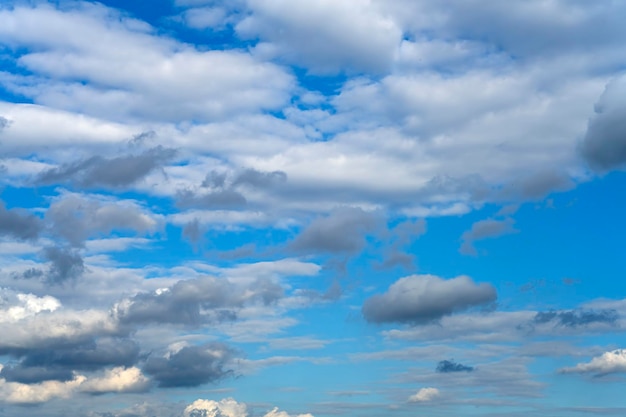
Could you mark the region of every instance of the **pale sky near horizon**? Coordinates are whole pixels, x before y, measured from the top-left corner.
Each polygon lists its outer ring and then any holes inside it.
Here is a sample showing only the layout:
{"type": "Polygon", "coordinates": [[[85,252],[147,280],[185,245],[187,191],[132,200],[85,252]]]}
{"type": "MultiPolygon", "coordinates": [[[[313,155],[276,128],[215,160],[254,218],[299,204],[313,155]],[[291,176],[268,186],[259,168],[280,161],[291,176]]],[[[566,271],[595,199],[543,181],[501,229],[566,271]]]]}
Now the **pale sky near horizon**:
{"type": "Polygon", "coordinates": [[[617,0],[153,0],[68,1],[2,0],[0,8],[0,416],[75,417],[457,417],[620,417],[626,415],[626,276],[626,2],[617,0]]]}

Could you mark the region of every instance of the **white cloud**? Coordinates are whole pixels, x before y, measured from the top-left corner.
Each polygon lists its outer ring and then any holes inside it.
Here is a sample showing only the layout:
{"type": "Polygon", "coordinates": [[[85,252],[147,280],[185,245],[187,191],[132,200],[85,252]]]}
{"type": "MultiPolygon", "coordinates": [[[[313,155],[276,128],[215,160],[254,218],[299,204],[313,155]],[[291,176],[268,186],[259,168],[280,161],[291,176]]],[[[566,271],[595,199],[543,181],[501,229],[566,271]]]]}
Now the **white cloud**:
{"type": "MultiPolygon", "coordinates": [[[[246,404],[242,403],[239,403],[232,398],[226,398],[219,401],[199,399],[195,401],[184,409],[183,417],[193,417],[201,413],[202,416],[211,417],[248,417],[248,410],[246,404]]],[[[274,409],[265,414],[264,417],[314,417],[310,414],[304,414],[292,415],[278,409],[279,408],[274,408],[274,409]]]]}
{"type": "Polygon", "coordinates": [[[402,34],[401,29],[388,17],[378,11],[375,4],[369,0],[313,0],[305,2],[292,2],[288,0],[248,0],[248,7],[253,12],[236,26],[237,32],[244,37],[259,37],[261,42],[256,48],[256,54],[276,56],[289,62],[306,66],[313,72],[322,73],[343,71],[356,72],[366,71],[381,72],[389,70],[402,34]]]}
{"type": "Polygon", "coordinates": [[[421,403],[430,402],[440,397],[440,391],[436,388],[428,387],[420,389],[417,393],[411,395],[408,399],[408,401],[414,403],[421,403]]]}
{"type": "Polygon", "coordinates": [[[606,352],[599,356],[593,358],[590,362],[584,363],[580,363],[573,367],[568,367],[560,369],[560,373],[590,373],[598,375],[605,375],[615,373],[626,373],[626,349],[617,349],[617,350],[606,352]]]}
{"type": "Polygon", "coordinates": [[[80,387],[81,391],[93,394],[97,394],[121,392],[141,392],[146,391],[150,385],[149,379],[144,376],[139,368],[135,367],[124,368],[122,367],[117,367],[106,371],[102,377],[91,378],[84,382],[80,387]]]}
{"type": "Polygon", "coordinates": [[[36,384],[26,384],[10,382],[0,378],[0,400],[9,404],[20,404],[24,405],[44,403],[54,398],[69,398],[73,393],[86,379],[83,375],[76,375],[73,380],[64,382],[54,381],[46,381],[36,384]]]}

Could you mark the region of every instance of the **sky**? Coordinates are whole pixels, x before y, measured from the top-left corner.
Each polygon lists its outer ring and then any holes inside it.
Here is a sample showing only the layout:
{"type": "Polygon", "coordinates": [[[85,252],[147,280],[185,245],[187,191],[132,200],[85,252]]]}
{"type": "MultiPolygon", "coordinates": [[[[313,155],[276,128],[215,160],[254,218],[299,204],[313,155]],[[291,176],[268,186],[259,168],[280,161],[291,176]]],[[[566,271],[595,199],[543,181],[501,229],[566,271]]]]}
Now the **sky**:
{"type": "Polygon", "coordinates": [[[618,0],[266,0],[40,1],[2,0],[0,8],[0,415],[51,417],[457,417],[614,417],[626,415],[626,244],[626,2],[618,0]]]}

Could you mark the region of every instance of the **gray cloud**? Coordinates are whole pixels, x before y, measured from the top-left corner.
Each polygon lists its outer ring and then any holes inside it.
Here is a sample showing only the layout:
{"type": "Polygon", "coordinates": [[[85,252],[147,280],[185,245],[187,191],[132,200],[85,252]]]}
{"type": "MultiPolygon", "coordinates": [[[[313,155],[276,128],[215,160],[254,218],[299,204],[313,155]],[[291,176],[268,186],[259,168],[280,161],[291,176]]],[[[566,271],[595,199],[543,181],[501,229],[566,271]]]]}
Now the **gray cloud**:
{"type": "Polygon", "coordinates": [[[132,184],[175,157],[177,150],[157,146],[137,155],[128,155],[111,158],[105,158],[101,156],[95,156],[46,170],[40,173],[35,180],[35,185],[48,185],[68,182],[81,187],[91,188],[100,186],[118,188],[122,188],[132,184]]]}
{"type": "Polygon", "coordinates": [[[207,322],[217,322],[236,319],[236,310],[248,303],[259,302],[267,304],[274,302],[283,296],[283,290],[279,285],[267,280],[258,280],[244,287],[236,285],[225,279],[220,279],[212,277],[204,277],[196,279],[181,280],[168,289],[163,291],[152,293],[141,293],[116,305],[116,313],[120,321],[125,324],[156,323],[165,323],[195,325],[207,322]]]}
{"type": "Polygon", "coordinates": [[[153,232],[157,226],[157,222],[149,214],[145,213],[134,202],[122,201],[104,201],[77,195],[71,194],[51,204],[44,218],[50,223],[53,232],[61,236],[74,246],[81,246],[86,239],[95,236],[109,234],[114,231],[132,231],[140,233],[146,233],[153,232]]]}
{"type": "Polygon", "coordinates": [[[150,356],[144,365],[143,371],[154,378],[158,383],[159,387],[193,387],[221,380],[225,377],[232,374],[231,370],[226,370],[226,365],[234,356],[234,351],[225,345],[216,343],[199,346],[187,346],[165,357],[150,356]]]}
{"type": "Polygon", "coordinates": [[[376,214],[366,212],[359,208],[345,207],[333,210],[328,217],[314,219],[290,244],[291,249],[298,252],[353,253],[360,251],[366,244],[366,235],[374,232],[383,226],[381,220],[376,214]]]}
{"type": "Polygon", "coordinates": [[[626,77],[621,77],[609,83],[595,108],[595,114],[589,123],[588,129],[581,145],[581,154],[593,170],[604,172],[614,169],[623,168],[626,163],[626,77]]]}
{"type": "Polygon", "coordinates": [[[233,181],[233,186],[246,185],[256,188],[268,188],[287,182],[287,174],[281,171],[263,172],[253,169],[246,169],[235,177],[233,181]]]}
{"type": "Polygon", "coordinates": [[[134,341],[124,338],[100,338],[57,346],[52,345],[46,346],[45,342],[39,347],[13,352],[13,356],[22,358],[19,363],[3,367],[0,376],[10,381],[25,383],[36,383],[48,380],[68,381],[74,378],[73,371],[93,371],[112,366],[130,366],[138,362],[140,350],[138,345],[134,341]]]}
{"type": "Polygon", "coordinates": [[[467,231],[461,236],[462,244],[459,250],[461,254],[470,255],[476,255],[477,253],[474,243],[475,241],[480,240],[497,237],[507,234],[515,233],[518,231],[513,226],[514,220],[510,218],[507,218],[503,220],[488,219],[479,221],[473,224],[470,230],[467,231]]]}
{"type": "Polygon", "coordinates": [[[51,247],[44,249],[43,254],[44,258],[51,262],[50,269],[48,275],[48,282],[57,284],[76,279],[82,275],[85,270],[84,262],[80,254],[75,250],[67,248],[51,247]]]}
{"type": "Polygon", "coordinates": [[[557,311],[553,310],[544,312],[539,312],[534,316],[533,321],[534,324],[538,324],[553,323],[557,325],[568,327],[577,327],[597,323],[615,325],[619,319],[619,315],[616,310],[592,310],[579,309],[575,310],[565,310],[557,311]]]}
{"type": "Polygon", "coordinates": [[[417,324],[427,323],[458,311],[464,310],[474,306],[484,305],[495,301],[497,297],[495,288],[491,285],[486,283],[476,284],[469,277],[461,276],[447,280],[431,275],[413,275],[401,279],[392,284],[386,293],[375,295],[365,301],[362,308],[362,312],[366,320],[373,323],[398,322],[417,324]]]}
{"type": "Polygon", "coordinates": [[[53,380],[66,382],[74,379],[74,375],[71,369],[62,367],[47,367],[37,366],[27,367],[20,365],[5,365],[0,372],[0,378],[4,378],[8,382],[16,382],[26,384],[30,384],[53,380]]]}
{"type": "Polygon", "coordinates": [[[178,192],[176,198],[176,206],[183,209],[190,208],[215,209],[235,209],[243,207],[248,203],[246,199],[240,192],[230,189],[226,189],[207,193],[209,194],[198,194],[188,190],[183,190],[178,192]]]}
{"type": "Polygon", "coordinates": [[[455,362],[452,360],[443,360],[438,363],[436,368],[436,372],[441,373],[469,372],[474,371],[474,367],[465,365],[455,362]]]}
{"type": "Polygon", "coordinates": [[[34,239],[38,237],[43,228],[43,223],[39,218],[23,210],[17,209],[6,209],[4,202],[0,200],[0,235],[6,235],[20,239],[34,239]]]}

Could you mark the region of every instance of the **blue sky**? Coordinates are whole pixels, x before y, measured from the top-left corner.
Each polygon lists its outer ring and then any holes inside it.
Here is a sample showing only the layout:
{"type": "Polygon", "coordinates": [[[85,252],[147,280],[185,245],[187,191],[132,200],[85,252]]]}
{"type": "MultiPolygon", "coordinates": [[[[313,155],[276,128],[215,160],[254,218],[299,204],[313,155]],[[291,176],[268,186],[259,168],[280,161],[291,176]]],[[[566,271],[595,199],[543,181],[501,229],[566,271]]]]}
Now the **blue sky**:
{"type": "Polygon", "coordinates": [[[0,408],[1,416],[154,417],[506,416],[623,416],[626,412],[623,390],[626,361],[625,211],[626,207],[626,3],[615,1],[547,0],[334,0],[182,0],[85,2],[87,1],[2,1],[0,16],[0,408]]]}

